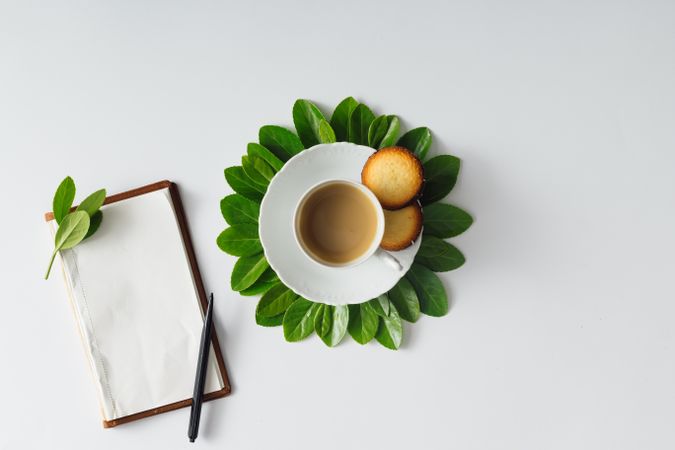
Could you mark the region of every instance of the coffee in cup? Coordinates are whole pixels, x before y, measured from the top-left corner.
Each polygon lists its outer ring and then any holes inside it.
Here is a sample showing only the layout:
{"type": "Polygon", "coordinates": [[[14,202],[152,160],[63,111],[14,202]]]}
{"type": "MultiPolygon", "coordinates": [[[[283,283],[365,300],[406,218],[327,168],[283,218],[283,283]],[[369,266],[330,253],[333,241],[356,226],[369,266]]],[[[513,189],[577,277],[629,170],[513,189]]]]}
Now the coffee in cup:
{"type": "Polygon", "coordinates": [[[356,183],[338,180],[321,183],[308,191],[302,199],[296,212],[296,236],[301,247],[310,257],[318,262],[332,266],[342,266],[352,264],[370,251],[374,244],[379,243],[378,230],[380,219],[377,208],[364,188],[356,183]]]}
{"type": "Polygon", "coordinates": [[[304,194],[298,204],[294,215],[295,238],[305,255],[319,264],[331,267],[351,267],[364,261],[377,252],[389,265],[400,270],[400,265],[394,257],[382,251],[377,251],[384,233],[384,216],[382,208],[374,194],[362,184],[345,180],[328,180],[315,185],[304,194]]]}

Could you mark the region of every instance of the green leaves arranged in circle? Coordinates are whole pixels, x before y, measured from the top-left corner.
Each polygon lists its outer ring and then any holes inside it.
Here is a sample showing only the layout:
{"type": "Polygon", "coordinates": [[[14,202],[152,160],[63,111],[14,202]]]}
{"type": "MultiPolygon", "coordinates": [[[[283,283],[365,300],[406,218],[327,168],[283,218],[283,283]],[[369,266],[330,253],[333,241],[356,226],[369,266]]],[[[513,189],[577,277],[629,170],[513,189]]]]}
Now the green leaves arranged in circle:
{"type": "Polygon", "coordinates": [[[247,256],[262,252],[262,247],[258,235],[258,228],[256,224],[244,224],[233,225],[222,232],[217,239],[217,243],[220,249],[229,254],[235,256],[247,256]]]}
{"type": "Polygon", "coordinates": [[[241,257],[235,264],[231,276],[231,288],[235,291],[241,291],[251,286],[265,271],[269,266],[269,265],[262,252],[257,254],[241,257]]]}
{"type": "Polygon", "coordinates": [[[459,235],[468,229],[473,222],[472,217],[460,208],[448,204],[434,203],[423,208],[423,217],[424,233],[428,234],[441,238],[450,238],[459,235]]]}
{"type": "Polygon", "coordinates": [[[395,350],[399,348],[402,341],[403,333],[403,326],[396,308],[392,306],[390,309],[389,314],[380,318],[378,328],[375,337],[379,343],[390,349],[395,350]]]}
{"type": "Polygon", "coordinates": [[[364,104],[359,104],[352,112],[350,117],[348,131],[348,140],[353,143],[368,146],[368,134],[370,125],[375,119],[375,117],[371,110],[364,104]]]}
{"type": "Polygon", "coordinates": [[[239,194],[232,194],[223,198],[220,203],[221,213],[228,224],[232,225],[244,223],[257,224],[261,205],[239,194]]]}
{"type": "Polygon", "coordinates": [[[406,148],[416,155],[419,159],[423,161],[431,145],[432,141],[431,133],[429,129],[425,127],[419,127],[411,130],[404,134],[399,140],[397,144],[398,145],[406,148]]]}
{"type": "MultiPolygon", "coordinates": [[[[432,145],[432,133],[427,127],[410,129],[401,136],[401,123],[396,115],[375,115],[368,107],[349,96],[339,103],[328,121],[312,101],[300,99],[293,104],[292,117],[297,134],[281,126],[267,125],[260,128],[257,143],[249,143],[240,165],[225,169],[225,179],[236,193],[222,198],[220,205],[222,215],[229,226],[217,237],[217,244],[224,251],[238,257],[231,275],[232,289],[245,296],[262,295],[255,311],[256,324],[267,327],[283,326],[285,339],[292,342],[304,339],[314,331],[326,345],[332,347],[339,344],[348,332],[361,345],[375,339],[386,348],[399,349],[403,336],[402,320],[415,323],[422,313],[432,316],[446,315],[449,309],[448,299],[442,282],[434,272],[450,271],[459,267],[466,261],[461,251],[443,239],[454,237],[466,231],[473,222],[472,217],[460,208],[437,202],[449,194],[456,183],[460,167],[460,159],[449,155],[441,155],[424,162],[425,184],[421,198],[424,221],[424,233],[419,251],[411,268],[390,291],[362,304],[334,306],[310,301],[298,295],[283,283],[265,259],[259,238],[258,223],[261,202],[270,183],[288,160],[305,149],[321,143],[345,141],[378,149],[394,145],[406,147],[424,161],[432,145]]],[[[74,183],[64,180],[54,201],[55,216],[63,219],[68,213],[74,197],[74,183]]],[[[101,217],[99,211],[91,215],[91,229],[101,217]]]]}
{"type": "Polygon", "coordinates": [[[349,305],[349,316],[348,331],[354,340],[361,344],[365,344],[374,338],[377,331],[379,319],[378,316],[368,304],[362,303],[363,304],[349,305]]]}
{"type": "Polygon", "coordinates": [[[434,236],[424,234],[420,248],[414,260],[435,272],[443,272],[456,269],[463,265],[465,261],[463,254],[454,246],[434,236]]]}
{"type": "Polygon", "coordinates": [[[248,177],[241,166],[236,166],[225,169],[224,174],[227,182],[234,191],[243,196],[258,203],[261,201],[265,190],[248,177]]]}
{"type": "Polygon", "coordinates": [[[403,277],[399,281],[388,293],[388,297],[390,301],[396,308],[401,318],[409,322],[415,323],[419,319],[420,313],[420,305],[417,295],[413,286],[407,278],[403,277]]]}
{"type": "Polygon", "coordinates": [[[284,315],[283,320],[283,324],[284,336],[287,341],[292,342],[299,341],[309,336],[314,330],[314,323],[315,315],[318,309],[319,304],[311,302],[301,297],[290,306],[284,315]]]}
{"type": "Polygon", "coordinates": [[[59,185],[53,198],[52,209],[57,224],[60,224],[63,219],[69,212],[74,200],[76,189],[73,179],[68,175],[59,185]]]}
{"type": "Polygon", "coordinates": [[[351,114],[358,105],[358,102],[352,97],[347,97],[337,105],[330,120],[330,124],[335,134],[336,139],[338,142],[347,141],[349,136],[349,127],[351,114]]]}
{"type": "Polygon", "coordinates": [[[457,179],[460,167],[460,159],[450,155],[441,155],[433,158],[423,164],[424,169],[425,183],[421,200],[422,204],[425,206],[442,199],[451,191],[455,184],[457,179]]]}
{"type": "Polygon", "coordinates": [[[405,276],[413,286],[419,300],[421,312],[427,315],[439,317],[447,314],[449,307],[447,296],[444,288],[439,278],[429,269],[422,265],[417,263],[413,263],[412,267],[405,276]]]}
{"type": "Polygon", "coordinates": [[[279,126],[271,125],[260,127],[259,134],[259,140],[260,144],[268,149],[278,158],[284,162],[303,150],[304,146],[299,137],[287,129],[279,126]]]}

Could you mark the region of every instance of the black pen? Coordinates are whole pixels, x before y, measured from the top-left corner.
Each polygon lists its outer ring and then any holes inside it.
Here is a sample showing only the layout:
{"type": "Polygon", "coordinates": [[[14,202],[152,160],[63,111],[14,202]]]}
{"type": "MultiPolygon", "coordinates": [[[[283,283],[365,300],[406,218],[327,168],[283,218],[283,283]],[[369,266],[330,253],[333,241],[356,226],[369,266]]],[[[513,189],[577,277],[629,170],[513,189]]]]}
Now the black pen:
{"type": "Polygon", "coordinates": [[[212,320],[213,310],[213,293],[211,293],[207,309],[204,320],[204,324],[202,332],[194,389],[189,424],[188,435],[190,442],[194,442],[198,434],[203,396],[206,376],[211,339],[212,320]]]}

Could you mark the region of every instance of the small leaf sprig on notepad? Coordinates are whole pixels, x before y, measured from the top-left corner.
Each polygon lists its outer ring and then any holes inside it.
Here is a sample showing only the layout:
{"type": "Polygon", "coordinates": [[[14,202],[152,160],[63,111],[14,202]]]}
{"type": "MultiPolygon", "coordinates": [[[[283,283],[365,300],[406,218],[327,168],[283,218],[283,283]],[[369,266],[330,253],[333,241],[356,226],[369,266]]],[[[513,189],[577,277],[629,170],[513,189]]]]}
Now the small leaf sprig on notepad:
{"type": "Polygon", "coordinates": [[[90,237],[98,230],[104,216],[100,209],[106,199],[106,189],[99,189],[85,198],[75,210],[71,211],[76,191],[75,183],[69,175],[61,182],[56,191],[53,200],[53,214],[58,226],[55,236],[55,246],[44,279],[48,278],[56,255],[59,251],[71,248],[90,237]]]}

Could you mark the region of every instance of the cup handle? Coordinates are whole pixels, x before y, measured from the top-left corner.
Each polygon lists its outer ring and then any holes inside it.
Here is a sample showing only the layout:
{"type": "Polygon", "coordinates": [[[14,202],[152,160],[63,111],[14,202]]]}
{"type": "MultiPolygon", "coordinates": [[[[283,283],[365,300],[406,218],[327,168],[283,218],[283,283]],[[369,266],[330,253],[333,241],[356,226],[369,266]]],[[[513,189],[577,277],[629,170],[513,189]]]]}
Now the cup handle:
{"type": "Polygon", "coordinates": [[[381,249],[378,249],[375,254],[381,260],[388,266],[393,269],[397,271],[402,271],[403,267],[399,261],[394,256],[387,252],[381,249]]]}

